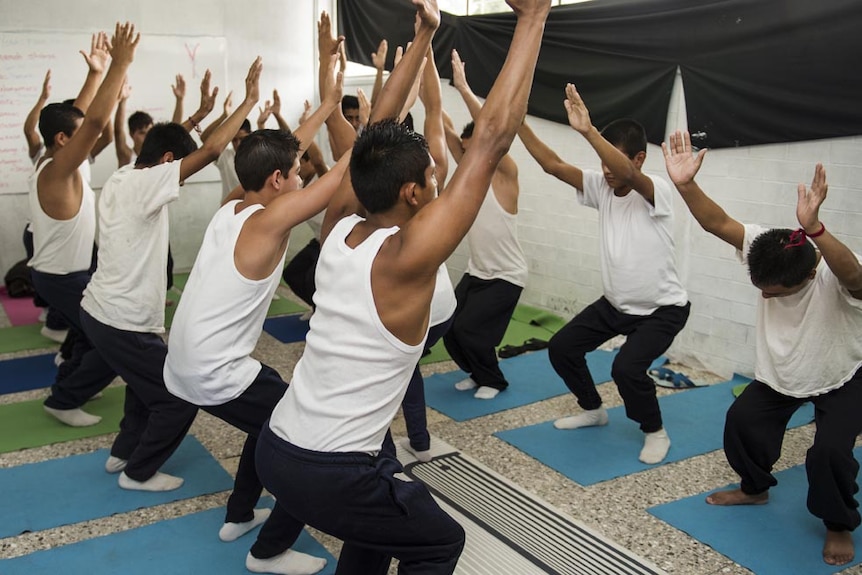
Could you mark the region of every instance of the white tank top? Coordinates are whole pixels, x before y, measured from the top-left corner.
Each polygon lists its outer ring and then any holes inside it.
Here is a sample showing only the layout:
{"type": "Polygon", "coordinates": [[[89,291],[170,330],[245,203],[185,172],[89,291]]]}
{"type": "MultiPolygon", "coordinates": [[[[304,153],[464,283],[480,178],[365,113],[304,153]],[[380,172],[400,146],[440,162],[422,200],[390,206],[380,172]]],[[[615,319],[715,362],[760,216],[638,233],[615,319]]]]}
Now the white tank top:
{"type": "Polygon", "coordinates": [[[53,160],[49,158],[39,165],[30,178],[29,203],[31,215],[31,227],[34,238],[34,254],[28,265],[40,272],[61,275],[88,270],[90,268],[96,229],[95,195],[89,184],[88,178],[81,174],[83,192],[80,206],[76,215],[68,220],[55,220],[44,212],[39,201],[37,190],[38,175],[53,160]]]}
{"type": "Polygon", "coordinates": [[[247,218],[265,206],[250,206],[235,215],[236,200],[228,203],[217,211],[209,225],[174,318],[170,334],[164,377],[167,388],[174,395],[199,406],[220,405],[238,397],[251,385],[261,369],[260,362],[250,357],[259,339],[269,306],[280,279],[284,263],[284,253],[269,278],[258,280],[247,279],[235,268],[234,255],[237,239],[247,218]]]}
{"type": "Polygon", "coordinates": [[[385,434],[401,403],[411,376],[423,350],[424,340],[416,345],[408,345],[397,338],[385,328],[377,312],[371,288],[371,267],[383,242],[398,231],[397,227],[377,230],[355,248],[350,248],[344,240],[362,218],[354,215],[343,219],[335,225],[322,247],[316,273],[315,313],[312,317],[303,355],[296,365],[290,387],[272,414],[270,426],[279,437],[301,448],[323,452],[361,452],[375,454],[380,450],[385,434]]]}
{"type": "Polygon", "coordinates": [[[449,319],[455,312],[457,305],[457,301],[446,264],[444,262],[438,269],[435,281],[435,290],[432,298],[429,322],[429,328],[443,323],[449,319]]]}
{"type": "Polygon", "coordinates": [[[494,192],[490,189],[467,236],[470,254],[466,273],[483,280],[501,279],[521,287],[526,285],[528,270],[526,260],[517,236],[517,216],[506,211],[499,203],[494,192]]]}

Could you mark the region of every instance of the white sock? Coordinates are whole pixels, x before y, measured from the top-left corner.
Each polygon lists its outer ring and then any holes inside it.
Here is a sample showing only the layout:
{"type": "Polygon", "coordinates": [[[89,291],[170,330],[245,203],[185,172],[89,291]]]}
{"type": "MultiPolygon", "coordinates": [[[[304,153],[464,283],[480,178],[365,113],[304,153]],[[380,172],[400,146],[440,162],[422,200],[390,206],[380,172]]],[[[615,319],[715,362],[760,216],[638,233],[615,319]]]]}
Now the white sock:
{"type": "Polygon", "coordinates": [[[416,450],[411,446],[408,438],[406,438],[401,441],[401,446],[414,456],[418,461],[423,462],[429,462],[432,458],[430,449],[426,450],[416,450]]]}
{"type": "Polygon", "coordinates": [[[257,573],[268,573],[282,575],[312,575],[317,573],[325,567],[327,560],[288,549],[284,553],[268,559],[257,559],[249,552],[246,559],[246,568],[250,571],[257,573]]]}
{"type": "Polygon", "coordinates": [[[102,418],[88,413],[79,408],[64,410],[52,408],[47,406],[43,406],[44,410],[61,422],[69,426],[76,427],[85,427],[98,424],[102,418]]]}
{"type": "Polygon", "coordinates": [[[480,386],[474,394],[474,398],[481,399],[492,399],[496,397],[500,391],[499,389],[487,386],[480,386]]]}
{"type": "Polygon", "coordinates": [[[124,489],[131,490],[158,492],[175,490],[182,486],[184,479],[159,472],[157,472],[149,479],[145,481],[141,482],[129,478],[124,471],[120,475],[118,481],[119,486],[124,489]]]}
{"type": "Polygon", "coordinates": [[[126,460],[110,455],[105,464],[105,471],[111,474],[118,473],[124,470],[127,464],[127,460],[126,460]]]}
{"type": "Polygon", "coordinates": [[[558,429],[574,429],[583,427],[600,426],[608,425],[608,417],[606,409],[602,406],[594,410],[587,410],[576,415],[559,419],[554,422],[554,427],[558,429]]]}
{"type": "Polygon", "coordinates": [[[40,334],[44,337],[58,343],[63,343],[67,335],[68,330],[57,330],[43,326],[40,331],[40,334]]]}
{"type": "Polygon", "coordinates": [[[468,377],[461,381],[460,381],[455,384],[455,389],[460,391],[464,391],[476,388],[478,385],[472,378],[468,377]]]}
{"type": "Polygon", "coordinates": [[[62,355],[62,353],[58,352],[55,356],[53,361],[54,361],[55,366],[59,367],[65,360],[62,355]]]}
{"type": "Polygon", "coordinates": [[[646,464],[656,464],[662,461],[667,455],[670,445],[670,440],[666,431],[663,428],[655,432],[649,433],[645,433],[644,446],[640,453],[639,460],[646,464]]]}
{"type": "Polygon", "coordinates": [[[252,520],[245,522],[236,523],[232,522],[225,522],[219,531],[218,535],[220,540],[224,542],[229,542],[233,541],[252,530],[259,525],[265,522],[271,514],[271,509],[267,508],[257,508],[253,510],[254,516],[252,520]]]}

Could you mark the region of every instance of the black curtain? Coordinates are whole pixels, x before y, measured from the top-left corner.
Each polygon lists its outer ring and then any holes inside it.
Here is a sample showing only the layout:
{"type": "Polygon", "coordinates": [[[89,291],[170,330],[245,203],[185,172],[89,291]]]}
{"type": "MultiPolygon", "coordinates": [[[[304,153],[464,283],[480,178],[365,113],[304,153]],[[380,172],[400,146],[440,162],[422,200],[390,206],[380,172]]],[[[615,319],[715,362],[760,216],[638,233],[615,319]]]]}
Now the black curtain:
{"type": "MultiPolygon", "coordinates": [[[[862,49],[862,3],[858,0],[602,0],[552,9],[547,24],[530,99],[530,114],[566,123],[562,101],[566,82],[573,82],[586,100],[594,124],[601,127],[616,118],[630,117],[645,125],[650,142],[659,143],[664,135],[669,99],[677,66],[682,72],[689,126],[697,145],[713,148],[783,142],[862,134],[862,76],[856,68],[862,49]]],[[[457,48],[465,62],[471,87],[479,95],[486,96],[503,63],[516,21],[510,14],[460,17],[445,14],[433,46],[441,77],[451,76],[449,50],[457,48]]],[[[370,55],[384,36],[390,41],[389,69],[395,45],[412,39],[413,8],[404,0],[338,0],[339,28],[347,37],[348,58],[370,65],[370,55]]]]}

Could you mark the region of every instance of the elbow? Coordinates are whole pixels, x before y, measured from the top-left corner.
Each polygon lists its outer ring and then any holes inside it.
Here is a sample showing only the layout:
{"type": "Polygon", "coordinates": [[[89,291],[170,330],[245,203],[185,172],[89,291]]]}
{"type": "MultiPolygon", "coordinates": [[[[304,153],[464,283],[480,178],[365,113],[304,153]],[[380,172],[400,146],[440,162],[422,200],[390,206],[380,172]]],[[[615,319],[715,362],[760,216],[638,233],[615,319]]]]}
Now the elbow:
{"type": "Polygon", "coordinates": [[[211,139],[207,139],[201,148],[201,151],[205,154],[205,158],[207,163],[217,160],[220,155],[224,149],[224,147],[220,147],[213,144],[211,139]]]}
{"type": "Polygon", "coordinates": [[[496,118],[489,118],[486,122],[484,118],[480,118],[476,124],[474,129],[473,136],[474,145],[480,145],[491,153],[494,158],[500,159],[508,152],[513,141],[517,126],[513,124],[512,129],[508,129],[504,122],[498,122],[496,118]]]}

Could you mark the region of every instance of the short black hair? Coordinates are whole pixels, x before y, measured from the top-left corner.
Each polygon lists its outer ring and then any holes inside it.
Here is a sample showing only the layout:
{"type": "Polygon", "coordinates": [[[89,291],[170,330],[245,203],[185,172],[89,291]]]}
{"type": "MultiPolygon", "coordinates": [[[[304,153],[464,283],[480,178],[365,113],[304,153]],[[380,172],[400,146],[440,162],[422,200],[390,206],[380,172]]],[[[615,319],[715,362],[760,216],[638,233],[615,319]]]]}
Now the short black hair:
{"type": "Polygon", "coordinates": [[[47,148],[51,148],[55,142],[55,138],[58,134],[63,133],[68,137],[72,136],[76,128],[77,121],[84,118],[84,113],[73,105],[65,103],[53,103],[47,105],[41,110],[38,125],[44,143],[47,148]]]}
{"type": "Polygon", "coordinates": [[[240,129],[240,131],[245,131],[249,133],[253,132],[252,131],[250,121],[246,118],[242,123],[240,129]]]}
{"type": "Polygon", "coordinates": [[[264,187],[266,180],[274,171],[279,170],[286,176],[293,167],[300,147],[299,141],[290,131],[282,130],[263,129],[254,131],[241,142],[236,151],[235,168],[240,183],[245,191],[255,192],[260,190],[264,187]]]}
{"type": "Polygon", "coordinates": [[[185,157],[197,149],[197,145],[183,126],[176,123],[157,123],[149,130],[141,147],[141,151],[134,165],[141,167],[155,166],[164,155],[169,152],[173,153],[174,161],[185,157]]]}
{"type": "Polygon", "coordinates": [[[344,95],[341,101],[341,105],[342,113],[346,112],[349,109],[359,109],[359,101],[357,97],[352,95],[344,95]]]}
{"type": "Polygon", "coordinates": [[[355,140],[350,162],[350,173],[354,190],[358,199],[369,213],[380,213],[390,209],[396,204],[401,187],[406,183],[413,182],[423,187],[426,185],[425,171],[430,164],[429,150],[425,138],[394,119],[388,119],[368,125],[359,137],[355,140]]]}
{"type": "Polygon", "coordinates": [[[789,229],[777,228],[768,231],[758,236],[752,241],[747,258],[748,262],[750,279],[755,286],[774,286],[793,287],[798,285],[804,281],[815,267],[816,263],[816,251],[813,245],[806,239],[802,239],[799,245],[791,245],[791,234],[796,233],[789,229]]]}
{"type": "Polygon", "coordinates": [[[647,141],[645,129],[640,123],[634,120],[626,118],[615,120],[609,124],[602,130],[601,135],[614,146],[619,148],[632,160],[639,152],[646,152],[647,146],[647,141]]]}
{"type": "Polygon", "coordinates": [[[472,137],[475,126],[475,122],[471,121],[464,126],[461,133],[460,138],[464,139],[468,139],[472,137]]]}
{"type": "Polygon", "coordinates": [[[154,121],[151,115],[143,111],[136,111],[128,117],[127,123],[130,135],[138,131],[153,125],[154,121]]]}
{"type": "Polygon", "coordinates": [[[408,111],[401,123],[408,127],[411,130],[415,131],[414,120],[412,114],[408,111]]]}

